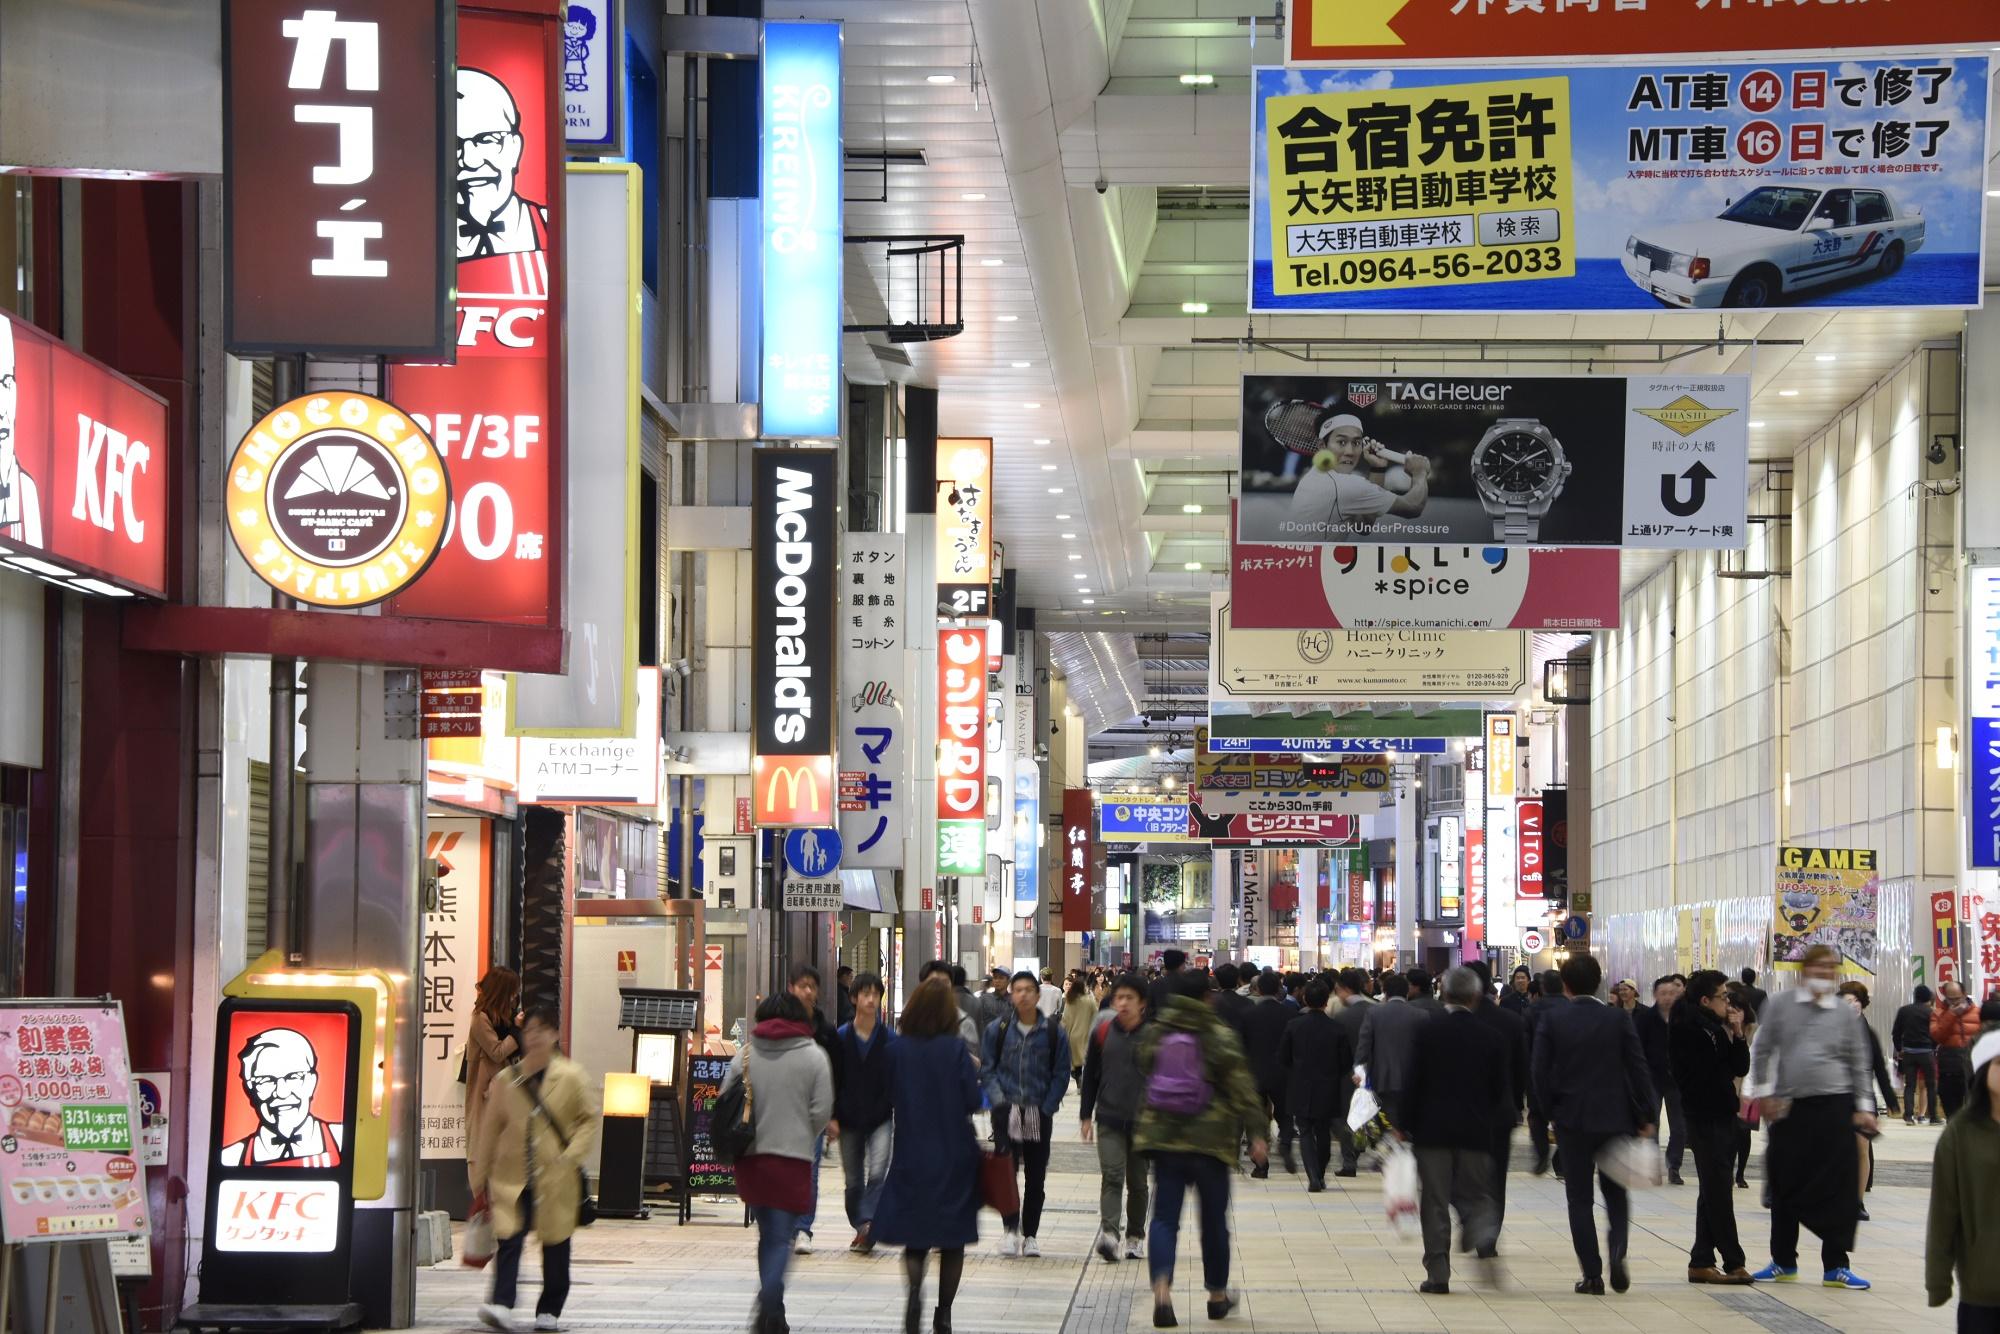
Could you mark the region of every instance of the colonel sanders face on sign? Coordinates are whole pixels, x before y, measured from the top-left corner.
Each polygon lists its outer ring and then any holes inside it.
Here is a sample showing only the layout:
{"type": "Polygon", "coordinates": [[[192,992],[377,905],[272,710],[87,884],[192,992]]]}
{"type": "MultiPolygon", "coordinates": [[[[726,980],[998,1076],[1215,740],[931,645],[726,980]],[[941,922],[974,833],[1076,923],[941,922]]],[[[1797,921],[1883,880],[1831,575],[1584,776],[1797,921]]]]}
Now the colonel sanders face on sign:
{"type": "Polygon", "coordinates": [[[21,491],[19,463],[14,438],[17,409],[14,344],[12,326],[8,321],[0,318],[0,528],[19,523],[21,516],[21,491]]]}
{"type": "Polygon", "coordinates": [[[540,206],[521,199],[516,192],[516,179],[524,148],[518,107],[507,87],[491,75],[476,69],[459,69],[456,78],[456,125],[457,147],[456,196],[458,230],[456,251],[459,259],[541,250],[544,213],[540,206]]]}
{"type": "Polygon", "coordinates": [[[308,1119],[318,1085],[317,1056],[307,1038],[292,1029],[274,1028],[255,1035],[240,1054],[241,1077],[263,1130],[279,1140],[297,1137],[308,1119]]]}

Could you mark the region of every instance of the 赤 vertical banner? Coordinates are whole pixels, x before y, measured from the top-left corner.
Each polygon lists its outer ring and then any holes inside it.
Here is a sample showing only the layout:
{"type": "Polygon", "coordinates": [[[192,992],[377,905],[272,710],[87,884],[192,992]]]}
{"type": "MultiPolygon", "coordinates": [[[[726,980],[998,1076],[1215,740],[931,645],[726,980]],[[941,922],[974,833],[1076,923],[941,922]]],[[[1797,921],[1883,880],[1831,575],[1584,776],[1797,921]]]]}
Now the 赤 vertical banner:
{"type": "Polygon", "coordinates": [[[830,450],[757,449],[753,453],[752,571],[752,817],[757,826],[833,826],[836,822],[834,762],[836,566],[838,548],[839,458],[830,450]]]}
{"type": "Polygon", "coordinates": [[[569,541],[564,600],[571,639],[567,673],[521,675],[514,678],[512,732],[521,736],[632,736],[635,694],[631,684],[639,667],[640,438],[641,171],[631,164],[571,163],[565,172],[566,380],[565,406],[568,474],[564,490],[569,541]]]}
{"type": "Polygon", "coordinates": [[[397,365],[389,373],[387,398],[419,420],[448,464],[454,500],[453,527],[435,563],[417,583],[390,603],[392,613],[535,626],[564,624],[563,581],[565,546],[562,509],[565,480],[563,402],[561,172],[562,134],[552,71],[557,55],[556,19],[461,8],[457,30],[455,236],[458,312],[456,365],[397,365]]]}
{"type": "Polygon", "coordinates": [[[1086,788],[1067,788],[1063,797],[1062,929],[1066,932],[1089,931],[1093,926],[1093,898],[1092,869],[1096,862],[1093,834],[1093,805],[1091,791],[1086,788]]]}
{"type": "Polygon", "coordinates": [[[939,875],[985,875],[985,726],[987,683],[984,627],[939,629],[937,643],[938,699],[936,775],[938,836],[937,857],[939,875]]]}
{"type": "Polygon", "coordinates": [[[841,79],[842,28],[839,22],[770,22],[763,25],[760,112],[762,257],[761,340],[761,433],[765,438],[830,439],[839,437],[843,251],[841,79]]]}
{"type": "Polygon", "coordinates": [[[459,1081],[459,1058],[466,1047],[487,936],[485,910],[490,881],[490,823],[484,819],[431,817],[426,824],[426,857],[439,866],[435,899],[424,911],[420,956],[423,971],[420,1050],[421,1154],[422,1158],[465,1158],[465,1085],[459,1081]]]}
{"type": "Polygon", "coordinates": [[[993,542],[991,530],[992,440],[987,438],[939,438],[937,442],[936,564],[938,616],[949,619],[988,617],[992,609],[991,585],[994,581],[993,542]]]}
{"type": "Polygon", "coordinates": [[[223,21],[225,346],[233,354],[316,352],[325,355],[445,356],[451,346],[451,220],[445,208],[452,149],[449,114],[453,5],[447,0],[225,0],[223,21]]]}
{"type": "Polygon", "coordinates": [[[844,847],[842,865],[857,868],[893,869],[903,865],[908,806],[908,762],[912,721],[905,711],[909,656],[904,646],[907,580],[904,535],[850,531],[843,539],[843,577],[840,582],[840,720],[839,829],[844,847]]]}
{"type": "Polygon", "coordinates": [[[1545,846],[1544,805],[1538,798],[1521,800],[1516,807],[1518,873],[1516,897],[1521,900],[1540,900],[1544,898],[1545,846]]]}

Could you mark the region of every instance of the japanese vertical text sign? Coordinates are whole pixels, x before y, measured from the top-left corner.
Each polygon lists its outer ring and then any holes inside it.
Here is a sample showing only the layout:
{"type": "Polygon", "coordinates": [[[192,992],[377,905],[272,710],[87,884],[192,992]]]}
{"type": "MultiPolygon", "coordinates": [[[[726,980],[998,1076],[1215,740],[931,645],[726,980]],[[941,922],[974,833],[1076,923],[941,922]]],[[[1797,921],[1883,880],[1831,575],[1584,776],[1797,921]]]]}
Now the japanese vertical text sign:
{"type": "Polygon", "coordinates": [[[451,158],[449,78],[453,63],[450,2],[434,0],[224,0],[224,345],[233,354],[290,353],[447,357],[451,346],[451,220],[445,208],[451,158]]]}
{"type": "Polygon", "coordinates": [[[763,25],[760,143],[763,280],[761,302],[761,435],[771,439],[833,439],[839,435],[843,248],[841,87],[842,29],[838,22],[769,22],[763,25]]]}
{"type": "Polygon", "coordinates": [[[121,1007],[115,1002],[10,999],[0,1007],[0,1130],[0,1232],[8,1243],[147,1236],[150,1229],[145,1184],[135,1156],[136,1112],[121,1007]]]}
{"type": "Polygon", "coordinates": [[[752,698],[752,817],[757,826],[832,826],[837,822],[834,763],[836,566],[838,546],[839,458],[833,450],[761,448],[753,451],[752,575],[753,583],[752,698]]]}
{"type": "Polygon", "coordinates": [[[937,640],[937,748],[935,768],[937,795],[937,869],[939,875],[976,876],[985,874],[985,745],[987,678],[985,667],[986,634],[984,628],[941,628],[937,640]]]}
{"type": "Polygon", "coordinates": [[[1544,807],[1540,799],[1522,799],[1516,806],[1516,832],[1518,867],[1516,897],[1521,900],[1541,900],[1545,897],[1544,888],[1545,859],[1544,854],[1544,807]]]}
{"type": "Polygon", "coordinates": [[[1062,928],[1066,933],[1087,931],[1093,928],[1094,875],[1095,860],[1093,794],[1086,788],[1067,788],[1063,793],[1062,904],[1062,928]]]}
{"type": "Polygon", "coordinates": [[[1981,566],[1968,569],[1969,595],[1967,673],[1966,693],[1968,721],[1964,768],[1969,786],[1969,834],[1968,865],[1975,868],[2000,868],[2000,566],[1981,566]]]}
{"type": "MultiPolygon", "coordinates": [[[[1397,66],[1378,70],[1253,70],[1252,313],[1312,310],[1556,311],[1814,307],[1966,307],[1979,305],[1990,63],[1986,57],[1941,55],[1791,62],[1612,63],[1519,69],[1397,66]]],[[[1792,26],[1809,31],[1827,4],[1785,5],[1792,26]]],[[[1737,11],[1772,7],[1737,0],[1737,11]]]]}
{"type": "Polygon", "coordinates": [[[908,654],[904,647],[907,585],[904,536],[897,534],[850,532],[843,539],[843,564],[838,588],[840,651],[839,831],[845,848],[843,866],[891,870],[902,865],[908,807],[908,762],[912,722],[903,705],[908,689],[908,654]]]}
{"type": "Polygon", "coordinates": [[[474,9],[468,3],[459,9],[454,132],[457,152],[456,199],[457,364],[392,366],[387,397],[417,420],[447,462],[454,505],[453,525],[432,569],[390,604],[394,614],[553,627],[564,625],[563,591],[565,466],[562,392],[566,365],[562,346],[561,135],[552,70],[557,52],[556,20],[474,9]]]}
{"type": "Polygon", "coordinates": [[[486,904],[490,891],[491,821],[476,818],[429,817],[425,829],[426,857],[438,867],[434,897],[424,911],[420,955],[422,967],[420,1077],[422,1158],[465,1159],[468,1155],[465,1130],[466,1085],[459,1080],[459,1062],[468,1042],[478,980],[485,972],[486,904]]]}
{"type": "Polygon", "coordinates": [[[1516,768],[1517,762],[1515,716],[1510,713],[1488,713],[1484,722],[1486,794],[1489,807],[1502,802],[1511,802],[1516,794],[1516,768]]]}
{"type": "Polygon", "coordinates": [[[994,577],[991,494],[993,453],[991,438],[938,438],[937,443],[936,551],[937,615],[944,619],[977,619],[991,615],[994,577]]]}

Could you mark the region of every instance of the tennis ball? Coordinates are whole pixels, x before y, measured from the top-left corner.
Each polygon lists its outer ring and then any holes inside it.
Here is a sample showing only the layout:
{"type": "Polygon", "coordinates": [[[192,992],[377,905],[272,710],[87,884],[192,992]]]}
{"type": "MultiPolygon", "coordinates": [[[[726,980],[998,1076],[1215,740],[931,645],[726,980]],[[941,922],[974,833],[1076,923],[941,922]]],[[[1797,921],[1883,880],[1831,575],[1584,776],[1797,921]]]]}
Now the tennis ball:
{"type": "Polygon", "coordinates": [[[1325,472],[1334,470],[1337,465],[1337,458],[1333,451],[1322,449],[1314,454],[1312,460],[1312,467],[1317,471],[1325,472]]]}

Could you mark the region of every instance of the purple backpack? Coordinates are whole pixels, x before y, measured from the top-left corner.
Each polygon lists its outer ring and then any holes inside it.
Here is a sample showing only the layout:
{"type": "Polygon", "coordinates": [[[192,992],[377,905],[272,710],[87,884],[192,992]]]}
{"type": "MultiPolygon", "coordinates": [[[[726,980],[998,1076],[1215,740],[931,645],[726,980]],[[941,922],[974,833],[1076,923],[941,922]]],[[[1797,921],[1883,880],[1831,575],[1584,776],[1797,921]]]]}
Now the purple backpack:
{"type": "Polygon", "coordinates": [[[1168,1115],[1193,1117],[1205,1111],[1213,1100],[1213,1089],[1207,1078],[1198,1038],[1191,1033],[1173,1032],[1162,1038],[1155,1055],[1154,1065],[1146,1085],[1146,1106],[1168,1115]]]}

